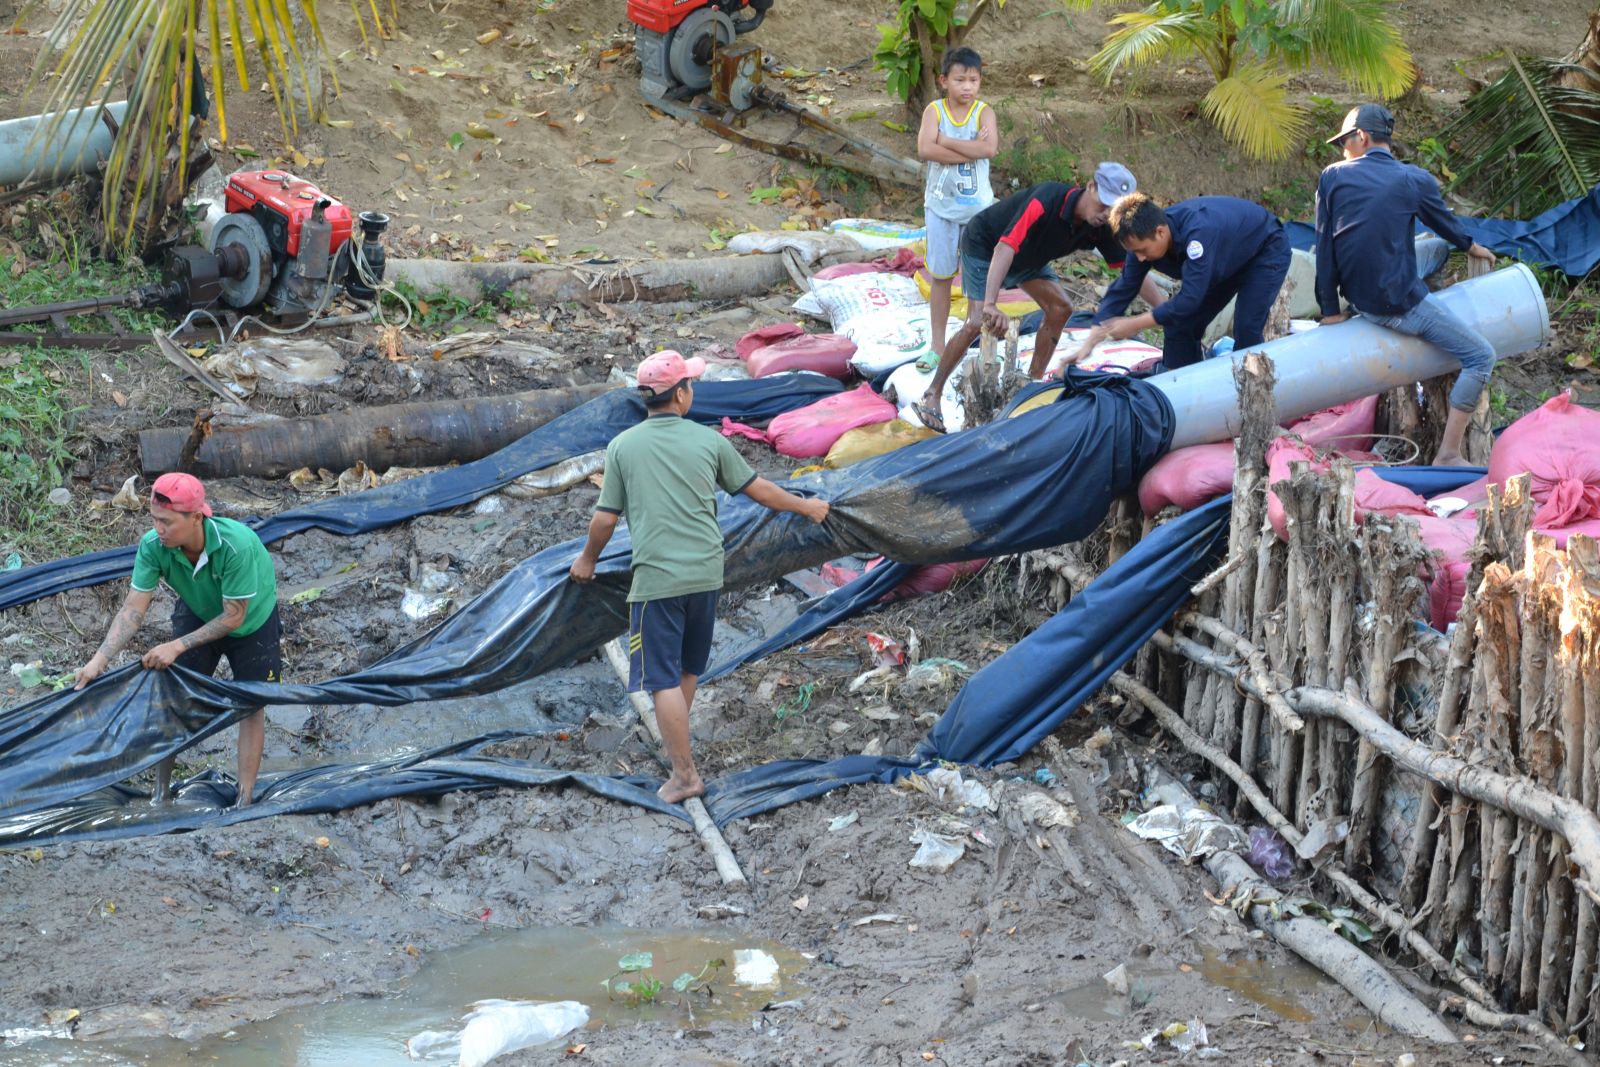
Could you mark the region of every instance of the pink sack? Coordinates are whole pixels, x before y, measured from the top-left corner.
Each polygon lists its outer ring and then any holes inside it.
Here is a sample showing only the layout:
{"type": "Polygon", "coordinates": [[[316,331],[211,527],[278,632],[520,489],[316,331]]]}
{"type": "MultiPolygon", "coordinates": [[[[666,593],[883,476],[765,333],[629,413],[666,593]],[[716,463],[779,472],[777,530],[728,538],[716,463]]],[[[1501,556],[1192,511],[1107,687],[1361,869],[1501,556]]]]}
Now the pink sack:
{"type": "Polygon", "coordinates": [[[774,374],[798,371],[811,371],[841,380],[848,378],[851,373],[849,361],[857,349],[855,342],[838,334],[824,333],[795,336],[757,349],[748,357],[747,367],[752,377],[759,378],[774,374]]]}
{"type": "Polygon", "coordinates": [[[805,331],[800,325],[790,322],[785,322],[760,327],[747,332],[734,344],[739,360],[748,361],[754,353],[763,348],[787,339],[804,335],[805,331]]]}
{"type": "Polygon", "coordinates": [[[1564,527],[1600,517],[1600,414],[1575,404],[1569,392],[1558,395],[1507,428],[1493,446],[1488,467],[1488,482],[1501,484],[1520,473],[1530,473],[1532,498],[1540,505],[1533,518],[1536,526],[1564,527]]]}
{"type": "Polygon", "coordinates": [[[1177,449],[1164,455],[1148,470],[1139,483],[1138,498],[1142,511],[1147,517],[1154,516],[1166,506],[1176,504],[1186,512],[1232,490],[1234,471],[1234,446],[1230,440],[1177,449]]]}
{"type": "Polygon", "coordinates": [[[908,248],[897,248],[893,257],[882,257],[866,262],[848,262],[836,264],[819,269],[812,275],[813,280],[826,281],[861,273],[894,273],[910,276],[923,267],[923,259],[908,248]]]}
{"type": "Polygon", "coordinates": [[[1321,446],[1331,446],[1342,453],[1371,450],[1378,400],[1376,395],[1359,400],[1339,405],[1305,416],[1286,425],[1289,430],[1310,444],[1321,446]]]}
{"type": "Polygon", "coordinates": [[[894,419],[897,415],[896,407],[873,392],[870,384],[863,383],[858,388],[831,396],[799,409],[779,415],[768,424],[767,437],[779,453],[795,458],[823,457],[843,433],[852,429],[894,419]]]}
{"type": "MultiPolygon", "coordinates": [[[[879,600],[881,604],[945,591],[958,577],[979,573],[989,560],[981,559],[956,563],[942,563],[919,567],[897,586],[879,600]]],[[[868,566],[869,571],[877,561],[868,566]]]]}

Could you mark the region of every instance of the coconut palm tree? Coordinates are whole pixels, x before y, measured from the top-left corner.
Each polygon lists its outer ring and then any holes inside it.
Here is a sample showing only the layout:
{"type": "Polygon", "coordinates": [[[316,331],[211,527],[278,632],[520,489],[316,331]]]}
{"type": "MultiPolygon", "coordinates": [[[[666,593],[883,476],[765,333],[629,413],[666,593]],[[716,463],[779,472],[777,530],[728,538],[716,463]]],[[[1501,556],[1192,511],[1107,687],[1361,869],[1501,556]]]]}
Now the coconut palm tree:
{"type": "Polygon", "coordinates": [[[1288,98],[1287,81],[1292,73],[1314,67],[1326,68],[1362,95],[1389,99],[1407,90],[1416,78],[1412,61],[1399,32],[1387,16],[1387,0],[1155,0],[1145,8],[1113,17],[1116,29],[1091,60],[1091,68],[1108,81],[1117,73],[1164,59],[1197,59],[1207,65],[1215,83],[1201,101],[1204,114],[1251,157],[1273,159],[1283,158],[1301,141],[1309,113],[1288,98]]]}
{"type": "Polygon", "coordinates": [[[1565,200],[1583,196],[1600,183],[1600,13],[1591,14],[1586,37],[1565,59],[1506,56],[1510,66],[1502,75],[1470,96],[1440,134],[1456,170],[1450,187],[1468,191],[1490,216],[1509,210],[1521,217],[1530,217],[1565,200]]]}
{"type": "MultiPolygon", "coordinates": [[[[35,136],[37,144],[60,144],[69,110],[125,98],[129,102],[103,170],[102,219],[108,244],[126,251],[160,225],[188,188],[191,165],[205,148],[197,124],[191,122],[206,94],[196,81],[208,73],[219,139],[227,142],[226,80],[230,65],[242,92],[252,89],[252,65],[264,76],[278,109],[286,141],[296,133],[302,118],[320,119],[320,94],[311,91],[316,75],[315,48],[323,42],[315,0],[67,0],[50,38],[55,46],[42,53],[28,87],[31,93],[48,80],[43,110],[52,115],[35,136]]],[[[375,2],[370,11],[381,35],[385,32],[375,2]]]]}

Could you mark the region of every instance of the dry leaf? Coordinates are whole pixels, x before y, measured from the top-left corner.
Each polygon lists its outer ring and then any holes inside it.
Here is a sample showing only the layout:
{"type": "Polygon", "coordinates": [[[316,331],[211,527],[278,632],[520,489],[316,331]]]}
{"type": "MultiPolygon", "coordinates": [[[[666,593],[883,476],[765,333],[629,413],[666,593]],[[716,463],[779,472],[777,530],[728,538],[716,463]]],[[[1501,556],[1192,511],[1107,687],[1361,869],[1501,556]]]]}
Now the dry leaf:
{"type": "Polygon", "coordinates": [[[139,512],[144,510],[144,504],[135,488],[138,478],[136,474],[128,477],[110,502],[113,506],[132,512],[139,512]]]}
{"type": "Polygon", "coordinates": [[[113,401],[120,407],[125,407],[128,402],[128,396],[119,390],[113,390],[112,395],[113,401]]]}
{"type": "Polygon", "coordinates": [[[493,43],[501,38],[502,34],[501,29],[495,28],[476,36],[476,40],[479,45],[486,46],[493,43]]]}
{"type": "Polygon", "coordinates": [[[327,836],[318,836],[313,843],[320,849],[325,849],[330,847],[331,841],[327,836]]]}
{"type": "Polygon", "coordinates": [[[172,907],[178,906],[178,901],[174,898],[170,896],[164,896],[160,898],[162,903],[167,906],[172,907]]]}

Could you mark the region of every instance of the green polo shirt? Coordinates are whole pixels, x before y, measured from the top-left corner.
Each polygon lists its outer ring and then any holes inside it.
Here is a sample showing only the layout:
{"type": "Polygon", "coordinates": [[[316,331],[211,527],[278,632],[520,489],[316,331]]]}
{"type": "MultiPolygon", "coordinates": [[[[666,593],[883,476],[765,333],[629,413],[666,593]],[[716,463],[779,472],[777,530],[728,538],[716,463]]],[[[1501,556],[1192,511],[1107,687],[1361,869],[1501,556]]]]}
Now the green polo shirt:
{"type": "Polygon", "coordinates": [[[228,518],[208,517],[203,520],[206,540],[204,549],[197,562],[191,563],[182,549],[162,546],[154,530],[147,532],[139,541],[132,576],[132,589],[152,593],[162,581],[203,621],[212,621],[222,615],[224,598],[247,601],[245,620],[232,634],[241,638],[255,632],[270,616],[277,602],[275,573],[271,557],[256,533],[244,524],[228,518]]]}
{"type": "Polygon", "coordinates": [[[614,438],[607,448],[605,474],[597,509],[625,516],[632,541],[632,579],[628,602],[642,602],[722,589],[724,554],[714,491],[719,487],[731,494],[740,493],[757,475],[727,439],[714,430],[676,416],[654,415],[614,438]]]}

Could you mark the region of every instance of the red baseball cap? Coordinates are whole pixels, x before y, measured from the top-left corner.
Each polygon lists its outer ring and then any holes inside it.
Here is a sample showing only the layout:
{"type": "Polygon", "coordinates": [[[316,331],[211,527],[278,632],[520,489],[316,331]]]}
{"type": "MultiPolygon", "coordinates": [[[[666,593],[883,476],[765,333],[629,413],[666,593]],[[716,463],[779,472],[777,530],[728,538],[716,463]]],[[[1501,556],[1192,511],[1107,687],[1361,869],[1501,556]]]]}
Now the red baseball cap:
{"type": "Polygon", "coordinates": [[[705,361],[699,357],[686,358],[674,350],[664,350],[647,358],[639,367],[637,377],[639,387],[648,391],[652,396],[669,391],[685,379],[699,378],[706,370],[705,361]]]}
{"type": "Polygon", "coordinates": [[[152,487],[153,495],[164,499],[164,506],[174,511],[186,513],[199,513],[209,517],[214,513],[206,501],[204,487],[200,480],[188,473],[172,472],[158,477],[152,487]]]}

